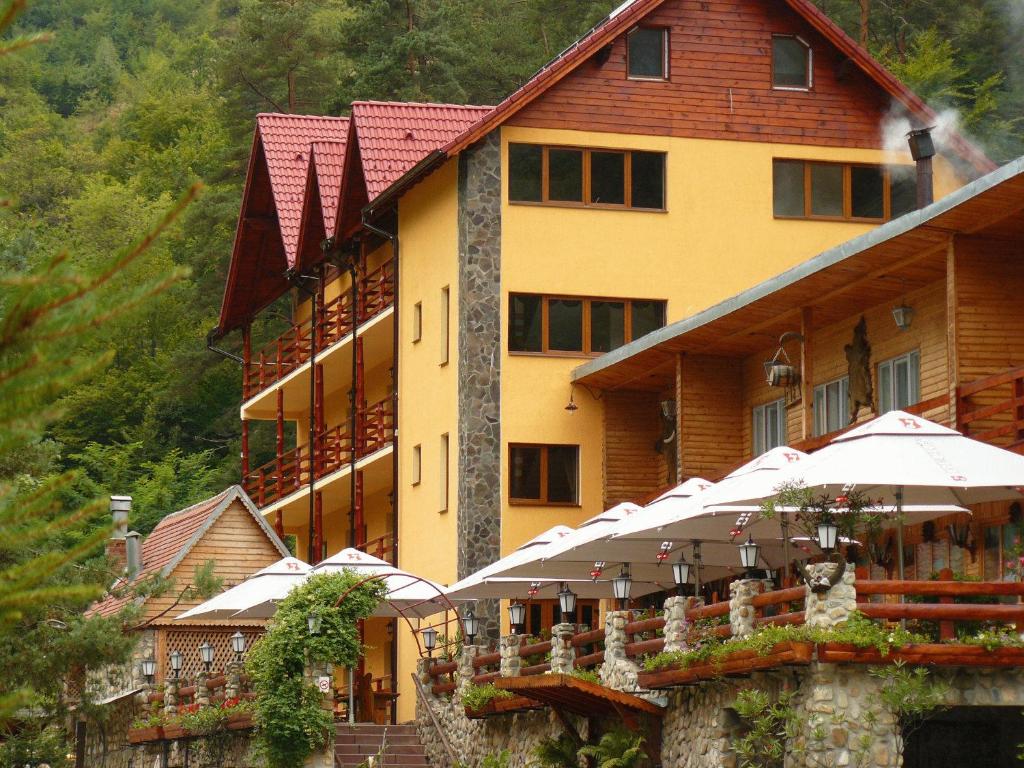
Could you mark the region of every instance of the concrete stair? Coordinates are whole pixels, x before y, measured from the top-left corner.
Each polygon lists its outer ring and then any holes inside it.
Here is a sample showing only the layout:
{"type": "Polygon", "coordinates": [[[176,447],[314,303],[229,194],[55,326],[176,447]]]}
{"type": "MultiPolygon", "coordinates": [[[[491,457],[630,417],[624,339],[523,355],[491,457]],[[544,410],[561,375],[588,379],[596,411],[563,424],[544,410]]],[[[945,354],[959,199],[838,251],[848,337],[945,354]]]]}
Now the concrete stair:
{"type": "Polygon", "coordinates": [[[378,755],[384,743],[384,750],[382,758],[374,768],[418,768],[428,766],[426,754],[413,725],[382,725],[337,723],[336,727],[335,768],[354,768],[366,762],[368,757],[378,755]]]}

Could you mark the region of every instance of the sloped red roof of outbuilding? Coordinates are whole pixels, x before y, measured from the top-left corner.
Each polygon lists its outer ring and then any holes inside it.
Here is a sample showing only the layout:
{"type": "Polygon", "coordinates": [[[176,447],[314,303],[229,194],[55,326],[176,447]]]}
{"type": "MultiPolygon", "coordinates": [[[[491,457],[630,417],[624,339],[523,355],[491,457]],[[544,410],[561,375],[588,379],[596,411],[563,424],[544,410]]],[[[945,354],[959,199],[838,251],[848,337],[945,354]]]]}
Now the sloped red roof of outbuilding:
{"type": "Polygon", "coordinates": [[[427,155],[451,142],[492,111],[493,107],[483,106],[365,101],[352,103],[352,115],[359,144],[368,197],[371,201],[410,170],[427,155]]]}
{"type": "Polygon", "coordinates": [[[311,145],[320,142],[343,143],[347,140],[348,118],[267,113],[257,115],[257,128],[266,159],[281,236],[288,265],[295,267],[304,193],[311,154],[311,145]]]}

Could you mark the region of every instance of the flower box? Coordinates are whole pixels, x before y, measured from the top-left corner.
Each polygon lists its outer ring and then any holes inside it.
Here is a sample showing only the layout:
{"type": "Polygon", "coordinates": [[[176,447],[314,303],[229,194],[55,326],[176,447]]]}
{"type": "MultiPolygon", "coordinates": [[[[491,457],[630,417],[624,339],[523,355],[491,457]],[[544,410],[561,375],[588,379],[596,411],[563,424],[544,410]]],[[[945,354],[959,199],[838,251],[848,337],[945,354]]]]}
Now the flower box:
{"type": "Polygon", "coordinates": [[[253,727],[253,720],[252,713],[248,712],[240,712],[229,715],[224,723],[227,730],[245,730],[253,727]]]}
{"type": "Polygon", "coordinates": [[[481,719],[498,715],[529,710],[539,709],[544,706],[537,701],[520,696],[514,696],[510,698],[495,698],[488,701],[486,705],[476,710],[465,708],[466,716],[471,719],[481,719]]]}
{"type": "Polygon", "coordinates": [[[691,684],[725,676],[742,676],[757,670],[793,665],[803,665],[811,663],[814,647],[810,642],[785,641],[777,644],[771,648],[767,654],[760,654],[754,650],[739,650],[712,661],[707,661],[692,665],[639,673],[638,680],[639,687],[656,689],[691,684]]]}
{"type": "Polygon", "coordinates": [[[188,735],[186,730],[180,726],[176,725],[166,725],[163,729],[163,739],[178,739],[186,737],[188,735]]]}
{"type": "Polygon", "coordinates": [[[138,744],[161,740],[165,737],[163,727],[156,726],[142,728],[133,728],[128,731],[128,739],[130,744],[138,744]]]}

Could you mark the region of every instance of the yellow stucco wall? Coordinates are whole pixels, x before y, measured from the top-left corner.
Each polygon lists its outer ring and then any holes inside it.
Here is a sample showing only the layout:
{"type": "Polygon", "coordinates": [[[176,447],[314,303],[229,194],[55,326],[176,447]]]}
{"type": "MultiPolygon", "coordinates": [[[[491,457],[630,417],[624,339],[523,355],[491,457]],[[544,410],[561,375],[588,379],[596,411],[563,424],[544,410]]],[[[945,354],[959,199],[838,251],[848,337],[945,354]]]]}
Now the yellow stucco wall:
{"type": "MultiPolygon", "coordinates": [[[[456,580],[457,548],[456,474],[457,470],[457,287],[457,161],[451,161],[405,195],[399,204],[399,228],[401,241],[399,315],[400,460],[399,465],[399,556],[402,569],[448,584],[456,580]],[[441,435],[449,434],[447,511],[442,511],[443,465],[441,461],[441,435]],[[443,364],[445,343],[443,307],[445,287],[449,291],[447,364],[443,364]],[[419,341],[413,341],[414,305],[422,306],[422,334],[419,341]],[[412,455],[418,444],[421,457],[420,483],[413,485],[412,455]]],[[[409,682],[418,655],[407,626],[399,627],[399,721],[414,717],[415,693],[409,682]]]]}
{"type": "MultiPolygon", "coordinates": [[[[509,204],[505,189],[502,225],[503,358],[501,395],[503,462],[508,467],[508,442],[567,443],[581,445],[580,507],[509,506],[507,476],[502,487],[502,554],[558,522],[572,525],[602,511],[602,404],[580,388],[575,392],[576,412],[564,411],[570,395],[569,374],[585,357],[540,357],[507,352],[508,294],[518,292],[667,300],[667,323],[685,318],[781,272],[822,251],[872,229],[874,224],[774,219],[772,205],[772,158],[910,164],[909,153],[889,154],[882,151],[746,142],[735,142],[512,127],[501,128],[505,169],[509,142],[666,151],[666,213],[509,204]]],[[[937,198],[961,185],[948,164],[939,157],[935,169],[937,198]]]]}

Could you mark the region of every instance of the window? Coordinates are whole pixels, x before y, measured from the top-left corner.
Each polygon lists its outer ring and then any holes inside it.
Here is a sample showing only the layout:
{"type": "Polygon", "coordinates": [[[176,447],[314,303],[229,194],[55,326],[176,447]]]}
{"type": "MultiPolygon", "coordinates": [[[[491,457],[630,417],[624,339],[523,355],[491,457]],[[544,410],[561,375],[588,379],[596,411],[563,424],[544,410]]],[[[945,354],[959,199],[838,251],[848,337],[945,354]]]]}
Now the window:
{"type": "Polygon", "coordinates": [[[810,46],[799,37],[776,35],[772,37],[772,88],[796,90],[809,90],[813,85],[813,58],[810,46]]]}
{"type": "Polygon", "coordinates": [[[638,27],[627,34],[627,45],[628,75],[630,79],[668,80],[668,30],[664,28],[638,27]]]}
{"type": "Polygon", "coordinates": [[[415,343],[421,340],[422,334],[422,302],[416,302],[413,307],[412,322],[412,342],[415,343]]]}
{"type": "Polygon", "coordinates": [[[919,401],[919,352],[915,350],[904,355],[881,362],[878,366],[878,400],[880,413],[905,409],[919,401]]]}
{"type": "Polygon", "coordinates": [[[607,352],[663,326],[665,322],[665,302],[658,300],[603,299],[571,297],[553,297],[525,294],[512,294],[510,298],[509,337],[509,350],[513,352],[528,352],[558,354],[598,354],[607,352]]]}
{"type": "Polygon", "coordinates": [[[515,203],[539,203],[557,205],[622,208],[649,210],[665,210],[665,153],[566,147],[550,147],[520,144],[509,144],[509,201],[515,203]]]}
{"type": "Polygon", "coordinates": [[[983,569],[983,577],[985,581],[1015,580],[1014,575],[1007,572],[1007,561],[1011,560],[1011,554],[1019,550],[1019,543],[1022,532],[1021,526],[1013,523],[1008,524],[988,526],[983,529],[984,546],[983,569]]]}
{"type": "Polygon", "coordinates": [[[916,202],[916,184],[913,167],[813,162],[800,160],[773,160],[773,212],[777,218],[818,218],[838,220],[884,221],[904,214],[914,209],[916,202]]]}
{"type": "Polygon", "coordinates": [[[420,484],[421,480],[422,464],[422,454],[421,445],[415,445],[412,450],[411,469],[411,484],[415,486],[420,484]]]}
{"type": "Polygon", "coordinates": [[[773,402],[758,406],[753,408],[753,456],[758,456],[772,449],[785,444],[785,428],[786,416],[783,398],[773,402]]]}
{"type": "Polygon", "coordinates": [[[510,470],[509,475],[510,502],[556,505],[578,505],[578,446],[560,445],[509,445],[510,470]]]}
{"type": "Polygon", "coordinates": [[[440,464],[440,487],[439,512],[445,512],[448,510],[450,477],[449,466],[449,435],[446,433],[441,435],[439,456],[440,464]]]}
{"type": "Polygon", "coordinates": [[[831,382],[816,386],[814,390],[814,435],[819,436],[841,429],[848,424],[847,411],[849,380],[847,375],[831,382]]]}
{"type": "Polygon", "coordinates": [[[449,361],[450,337],[450,288],[446,285],[441,291],[441,313],[443,326],[442,339],[442,346],[439,365],[446,365],[449,361]]]}

